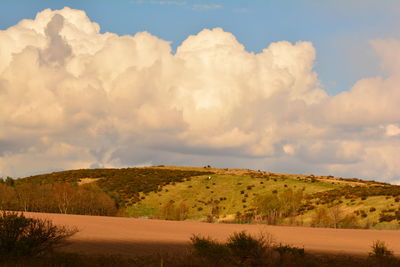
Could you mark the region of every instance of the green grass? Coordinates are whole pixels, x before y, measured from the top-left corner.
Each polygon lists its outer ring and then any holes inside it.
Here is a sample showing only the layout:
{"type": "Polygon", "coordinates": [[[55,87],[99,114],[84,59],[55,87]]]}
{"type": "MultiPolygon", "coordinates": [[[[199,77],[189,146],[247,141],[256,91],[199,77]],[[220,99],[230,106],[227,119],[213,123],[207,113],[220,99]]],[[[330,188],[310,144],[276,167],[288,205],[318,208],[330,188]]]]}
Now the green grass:
{"type": "Polygon", "coordinates": [[[236,175],[214,174],[209,181],[208,175],[204,176],[193,177],[190,181],[179,182],[174,185],[170,184],[163,187],[161,191],[157,192],[151,192],[147,194],[140,194],[140,198],[145,197],[137,203],[127,207],[127,211],[128,215],[137,217],[141,216],[158,217],[161,212],[164,205],[172,200],[178,205],[183,202],[189,208],[188,219],[203,220],[210,214],[213,206],[218,205],[220,210],[219,215],[221,219],[227,216],[236,214],[250,208],[254,208],[253,200],[256,195],[260,195],[271,194],[275,189],[278,193],[288,188],[299,190],[304,189],[305,194],[329,190],[340,187],[340,185],[327,182],[312,182],[290,178],[255,178],[245,175],[236,175]],[[215,201],[220,202],[215,205],[215,201]]]}
{"type": "MultiPolygon", "coordinates": [[[[400,229],[400,224],[395,219],[391,222],[379,222],[379,216],[382,210],[389,209],[393,209],[397,210],[400,209],[400,204],[397,202],[395,202],[393,197],[381,196],[372,196],[362,200],[361,198],[357,198],[353,200],[349,199],[341,198],[342,203],[335,202],[335,205],[339,206],[341,210],[343,215],[350,214],[355,214],[358,220],[358,224],[362,227],[376,229],[400,229]],[[371,208],[375,208],[375,210],[371,211],[371,208]],[[366,215],[362,216],[363,213],[363,210],[366,215]]],[[[302,220],[305,226],[309,226],[311,224],[311,220],[315,213],[315,209],[311,211],[309,211],[302,215],[302,220]]],[[[326,207],[328,208],[330,206],[327,204],[320,205],[316,205],[317,208],[326,207]]],[[[318,201],[318,199],[313,200],[314,203],[318,201]]]]}

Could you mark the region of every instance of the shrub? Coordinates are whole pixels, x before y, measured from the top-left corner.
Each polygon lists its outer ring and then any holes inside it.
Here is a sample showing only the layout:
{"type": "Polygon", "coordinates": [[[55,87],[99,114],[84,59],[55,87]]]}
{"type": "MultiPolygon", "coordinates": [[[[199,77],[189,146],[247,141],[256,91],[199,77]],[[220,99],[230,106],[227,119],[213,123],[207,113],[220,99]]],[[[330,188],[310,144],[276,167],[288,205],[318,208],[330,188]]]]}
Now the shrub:
{"type": "Polygon", "coordinates": [[[229,255],[229,251],[227,247],[223,244],[208,237],[208,238],[197,236],[195,235],[190,238],[192,247],[193,247],[193,254],[202,258],[205,260],[216,263],[220,262],[221,260],[229,255]]]}
{"type": "Polygon", "coordinates": [[[63,241],[77,232],[77,229],[73,228],[68,228],[64,226],[53,226],[52,221],[34,218],[26,218],[22,213],[2,211],[0,213],[0,260],[4,260],[6,258],[15,258],[36,256],[50,251],[56,247],[62,245],[63,241]]]}
{"type": "Polygon", "coordinates": [[[265,235],[261,235],[257,238],[252,236],[248,234],[244,231],[240,232],[234,233],[228,238],[226,245],[229,249],[239,265],[250,264],[250,266],[257,265],[257,262],[262,262],[266,255],[267,250],[270,246],[271,237],[269,238],[265,235]]]}
{"type": "Polygon", "coordinates": [[[377,211],[376,210],[376,208],[374,207],[372,207],[368,210],[371,212],[377,211]]]}
{"type": "MultiPolygon", "coordinates": [[[[288,245],[276,244],[270,234],[266,233],[262,233],[258,236],[254,236],[243,231],[234,233],[230,235],[225,243],[214,240],[209,237],[192,236],[191,240],[192,250],[191,257],[187,259],[186,264],[178,265],[181,266],[259,266],[320,266],[317,261],[306,255],[303,248],[299,248],[288,245]]],[[[330,265],[322,265],[325,266],[332,266],[330,265]]]]}
{"type": "Polygon", "coordinates": [[[304,256],[305,254],[304,248],[299,248],[288,245],[279,244],[279,245],[274,247],[275,252],[276,251],[282,256],[285,254],[291,254],[295,256],[304,256]]]}
{"type": "Polygon", "coordinates": [[[338,226],[340,228],[360,228],[360,225],[358,220],[357,217],[352,214],[347,214],[339,221],[338,226]]]}
{"type": "Polygon", "coordinates": [[[329,215],[328,210],[326,207],[323,207],[316,209],[314,214],[312,218],[311,225],[313,227],[329,227],[331,224],[331,220],[329,215]]]}
{"type": "Polygon", "coordinates": [[[379,216],[380,216],[379,218],[379,222],[390,222],[396,219],[396,215],[388,214],[382,212],[379,216]]]}
{"type": "Polygon", "coordinates": [[[230,249],[235,265],[242,266],[265,266],[267,262],[271,257],[271,253],[274,242],[274,240],[271,234],[263,232],[260,233],[257,237],[246,233],[245,230],[241,232],[233,233],[228,239],[226,243],[227,247],[230,249]]]}
{"type": "Polygon", "coordinates": [[[376,240],[375,242],[374,240],[372,247],[371,245],[372,250],[369,254],[370,257],[381,258],[386,258],[391,257],[393,256],[393,252],[390,250],[389,250],[384,241],[376,240]]]}

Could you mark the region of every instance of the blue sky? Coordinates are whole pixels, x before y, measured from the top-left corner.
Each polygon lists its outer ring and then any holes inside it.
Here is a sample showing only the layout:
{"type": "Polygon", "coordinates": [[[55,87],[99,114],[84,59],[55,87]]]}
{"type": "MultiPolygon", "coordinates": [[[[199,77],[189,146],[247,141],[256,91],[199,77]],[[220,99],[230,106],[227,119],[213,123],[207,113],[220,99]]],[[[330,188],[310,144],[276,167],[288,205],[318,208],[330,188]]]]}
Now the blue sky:
{"type": "Polygon", "coordinates": [[[400,102],[400,2],[396,0],[282,0],[278,1],[266,0],[121,0],[117,1],[27,0],[2,0],[0,6],[0,175],[20,176],[62,169],[156,165],[179,165],[248,168],[290,173],[309,173],[347,177],[371,178],[400,184],[400,114],[397,109],[400,102]]]}
{"type": "Polygon", "coordinates": [[[24,18],[34,18],[36,13],[46,8],[57,9],[67,6],[86,11],[90,19],[100,24],[102,32],[111,32],[132,35],[140,31],[147,31],[165,40],[171,41],[174,49],[189,35],[195,34],[205,28],[221,27],[226,31],[233,33],[248,51],[259,52],[272,42],[286,40],[291,42],[302,41],[311,41],[316,49],[317,57],[315,68],[324,89],[332,95],[348,89],[361,78],[384,74],[381,69],[375,53],[369,44],[370,40],[379,39],[398,38],[400,33],[397,29],[400,24],[400,6],[397,1],[384,0],[378,1],[367,0],[333,1],[324,1],[310,0],[296,1],[286,0],[282,1],[262,0],[247,1],[241,0],[218,1],[196,0],[130,0],[108,1],[103,0],[89,1],[60,0],[56,1],[46,0],[3,0],[1,4],[0,29],[6,29],[24,18]]]}

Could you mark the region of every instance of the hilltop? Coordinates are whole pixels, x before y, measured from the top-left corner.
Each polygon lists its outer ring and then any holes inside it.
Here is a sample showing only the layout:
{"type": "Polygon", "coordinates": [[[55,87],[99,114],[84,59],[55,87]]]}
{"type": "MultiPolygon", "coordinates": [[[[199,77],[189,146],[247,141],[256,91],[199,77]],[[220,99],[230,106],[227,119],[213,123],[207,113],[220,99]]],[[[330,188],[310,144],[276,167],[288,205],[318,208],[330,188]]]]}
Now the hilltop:
{"type": "Polygon", "coordinates": [[[173,220],[190,220],[214,222],[239,223],[260,222],[264,223],[346,228],[364,228],[395,229],[399,228],[400,218],[400,186],[371,181],[325,176],[285,174],[243,169],[226,169],[202,167],[153,166],[153,167],[114,169],[88,169],[65,171],[32,176],[14,180],[12,185],[0,184],[0,207],[30,211],[100,215],[112,215],[173,220]]]}

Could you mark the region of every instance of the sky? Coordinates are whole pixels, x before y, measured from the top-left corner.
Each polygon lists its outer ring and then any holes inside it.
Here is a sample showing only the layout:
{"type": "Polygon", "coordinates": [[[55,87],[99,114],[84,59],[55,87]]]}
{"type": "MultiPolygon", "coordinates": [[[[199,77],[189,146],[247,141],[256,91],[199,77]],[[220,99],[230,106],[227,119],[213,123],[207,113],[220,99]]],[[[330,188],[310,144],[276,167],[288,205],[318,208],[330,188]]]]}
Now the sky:
{"type": "Polygon", "coordinates": [[[3,0],[0,4],[0,176],[10,175],[16,177],[64,169],[99,167],[121,167],[164,164],[248,168],[290,173],[308,173],[372,179],[394,183],[400,183],[400,113],[397,108],[400,98],[399,82],[400,60],[400,2],[385,0],[315,1],[232,0],[228,1],[185,0],[73,1],[15,1],[3,0]]]}

